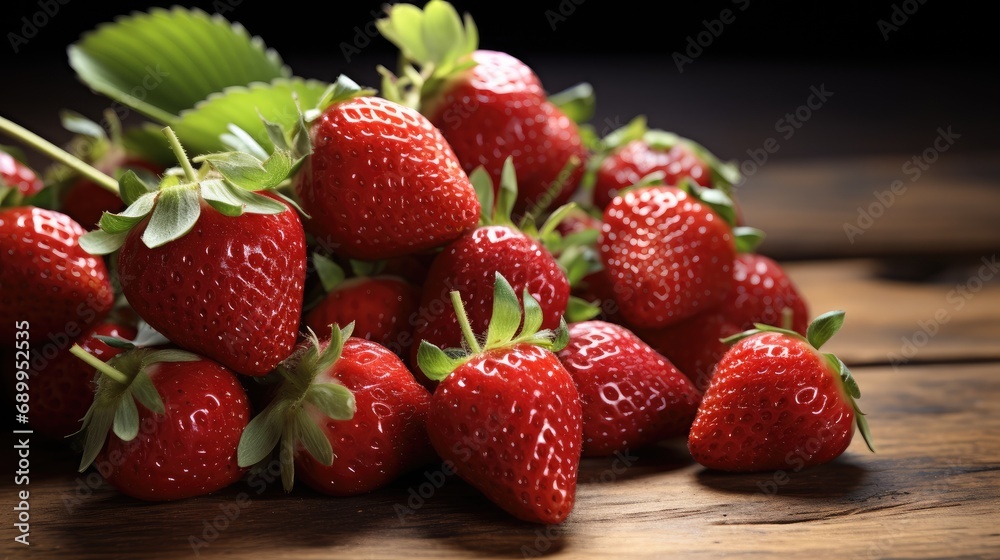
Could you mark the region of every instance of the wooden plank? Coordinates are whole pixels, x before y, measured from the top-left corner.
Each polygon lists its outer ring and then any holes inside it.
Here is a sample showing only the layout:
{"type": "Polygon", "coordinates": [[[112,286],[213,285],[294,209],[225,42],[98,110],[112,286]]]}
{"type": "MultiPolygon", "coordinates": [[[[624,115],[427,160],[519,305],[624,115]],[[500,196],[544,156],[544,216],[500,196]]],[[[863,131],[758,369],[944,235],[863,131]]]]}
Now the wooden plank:
{"type": "Polygon", "coordinates": [[[874,260],[857,260],[789,263],[784,266],[808,301],[813,316],[829,310],[842,309],[846,311],[845,327],[825,346],[849,364],[901,364],[917,362],[1000,358],[1000,267],[996,252],[987,257],[966,260],[967,264],[953,268],[935,281],[909,282],[885,277],[886,265],[874,260]]]}
{"type": "MultiPolygon", "coordinates": [[[[80,558],[133,557],[160,559],[192,556],[192,537],[205,540],[198,553],[205,558],[425,558],[553,556],[557,558],[791,556],[796,557],[988,557],[1000,550],[1000,530],[996,526],[1000,490],[1000,363],[965,365],[908,366],[903,373],[889,368],[858,368],[854,371],[864,392],[860,404],[868,412],[879,453],[870,455],[858,437],[846,454],[830,464],[797,472],[791,464],[786,473],[730,474],[711,473],[690,462],[681,442],[630,453],[625,458],[584,460],[577,508],[564,525],[548,528],[514,521],[453,477],[415,473],[385,489],[366,496],[333,499],[300,488],[286,497],[274,483],[258,494],[255,486],[240,484],[213,496],[172,503],[145,504],[122,497],[105,486],[87,487],[88,477],[74,475],[75,456],[32,451],[31,558],[71,557],[80,558]],[[406,501],[423,490],[423,503],[406,501]],[[443,480],[437,489],[428,479],[443,480]]],[[[11,528],[8,522],[2,549],[7,557],[23,557],[24,550],[11,544],[11,528]]],[[[5,504],[13,498],[9,476],[4,481],[5,504]]]]}
{"type": "Polygon", "coordinates": [[[918,154],[889,157],[807,161],[764,165],[737,190],[748,223],[769,233],[761,251],[783,258],[803,258],[887,255],[948,255],[957,251],[968,254],[993,254],[1000,246],[1000,158],[995,154],[972,156],[943,154],[923,172],[911,160],[918,154]],[[891,191],[896,181],[897,193],[891,191]]]}

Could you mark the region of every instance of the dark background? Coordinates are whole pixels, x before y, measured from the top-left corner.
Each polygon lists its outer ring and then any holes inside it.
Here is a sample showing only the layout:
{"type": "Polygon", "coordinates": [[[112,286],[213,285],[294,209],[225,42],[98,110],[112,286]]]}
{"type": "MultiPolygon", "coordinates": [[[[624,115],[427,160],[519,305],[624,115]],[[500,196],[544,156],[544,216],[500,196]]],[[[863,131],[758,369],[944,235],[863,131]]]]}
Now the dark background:
{"type": "MultiPolygon", "coordinates": [[[[812,85],[835,93],[775,156],[774,160],[920,153],[935,138],[937,126],[950,126],[963,135],[954,152],[978,153],[1000,149],[996,104],[997,66],[994,56],[994,25],[989,16],[952,1],[926,0],[860,2],[767,2],[752,0],[669,4],[655,14],[627,3],[596,0],[546,0],[525,5],[496,2],[454,2],[461,11],[470,11],[479,25],[482,47],[510,52],[532,65],[550,93],[584,80],[595,84],[599,108],[593,121],[600,132],[621,125],[640,112],[647,114],[652,125],[697,139],[725,159],[748,159],[747,152],[775,134],[775,122],[806,102],[812,85]],[[687,50],[689,40],[705,30],[705,21],[718,20],[723,9],[732,10],[736,18],[680,73],[671,55],[687,50]],[[877,22],[915,10],[886,40],[877,22]]],[[[58,140],[69,138],[58,126],[57,110],[67,107],[97,117],[106,103],[75,81],[66,60],[65,47],[89,29],[120,14],[161,4],[146,2],[89,2],[70,0],[15,55],[7,33],[21,33],[22,19],[41,10],[38,0],[7,2],[1,22],[5,40],[0,46],[6,79],[0,98],[0,113],[58,140]]],[[[216,1],[186,3],[240,22],[281,53],[296,74],[326,80],[344,72],[362,83],[378,85],[375,64],[394,65],[393,47],[382,39],[359,35],[378,12],[381,2],[330,3],[335,17],[320,16],[299,2],[216,1]],[[347,62],[343,46],[360,47],[347,62]]]]}

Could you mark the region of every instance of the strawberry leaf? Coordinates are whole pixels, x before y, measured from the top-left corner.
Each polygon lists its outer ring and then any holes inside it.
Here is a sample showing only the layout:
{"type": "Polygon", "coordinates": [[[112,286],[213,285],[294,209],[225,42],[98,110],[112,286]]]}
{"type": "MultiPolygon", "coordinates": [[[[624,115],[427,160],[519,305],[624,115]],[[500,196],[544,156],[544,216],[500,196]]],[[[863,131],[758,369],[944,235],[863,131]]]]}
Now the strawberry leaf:
{"type": "Polygon", "coordinates": [[[237,450],[238,466],[243,467],[249,467],[259,462],[268,456],[280,440],[284,425],[283,418],[287,407],[279,401],[273,401],[264,410],[250,421],[242,433],[237,450]]]}
{"type": "Polygon", "coordinates": [[[582,82],[555,94],[548,96],[548,101],[557,107],[572,120],[577,123],[583,123],[591,119],[594,113],[596,106],[595,94],[592,85],[586,82],[582,82]]]}
{"type": "Polygon", "coordinates": [[[168,10],[154,8],[148,13],[137,13],[119,18],[88,33],[69,48],[70,63],[80,80],[92,89],[165,124],[176,123],[181,112],[225,88],[291,76],[290,71],[275,52],[266,48],[259,38],[251,37],[241,25],[231,23],[218,15],[211,16],[200,10],[179,8],[168,10]]]}
{"type": "Polygon", "coordinates": [[[183,236],[192,229],[200,216],[201,208],[201,198],[195,185],[182,185],[169,188],[160,191],[156,205],[141,239],[146,246],[150,248],[159,247],[183,236]]]}
{"type": "Polygon", "coordinates": [[[442,349],[424,340],[418,348],[417,360],[419,369],[430,379],[436,381],[440,381],[445,378],[460,365],[468,359],[455,357],[449,355],[442,349]]]}
{"type": "Polygon", "coordinates": [[[305,112],[304,117],[306,122],[311,122],[317,118],[322,112],[332,105],[358,97],[375,95],[376,90],[368,88],[363,88],[354,81],[345,75],[341,74],[334,83],[327,87],[315,108],[305,112]]]}
{"type": "Polygon", "coordinates": [[[294,415],[293,421],[295,424],[295,431],[298,437],[298,441],[301,442],[306,451],[320,463],[326,466],[332,465],[334,458],[333,450],[330,442],[319,427],[315,423],[303,409],[294,415]]]}
{"type": "Polygon", "coordinates": [[[153,210],[157,195],[148,191],[130,205],[123,211],[117,214],[106,212],[103,213],[99,223],[101,230],[110,234],[114,234],[127,232],[147,216],[153,210]]]}
{"type": "Polygon", "coordinates": [[[493,223],[493,214],[495,206],[495,197],[494,186],[489,173],[483,166],[478,166],[469,176],[470,182],[473,186],[480,204],[480,210],[481,214],[480,223],[485,225],[493,223]]]}
{"type": "Polygon", "coordinates": [[[227,152],[204,155],[194,159],[196,163],[207,161],[228,181],[236,186],[247,190],[254,191],[269,189],[277,186],[289,177],[296,163],[289,152],[281,149],[276,149],[269,158],[262,160],[248,153],[240,152],[227,152]]]}
{"type": "Polygon", "coordinates": [[[342,267],[341,267],[332,260],[316,252],[313,256],[313,263],[321,283],[325,291],[329,292],[333,290],[345,280],[346,274],[342,267]]]}
{"type": "Polygon", "coordinates": [[[512,156],[508,156],[504,162],[501,172],[499,191],[496,200],[496,206],[493,213],[493,224],[507,224],[512,223],[511,217],[518,193],[516,174],[512,156]]]}
{"type": "Polygon", "coordinates": [[[113,433],[123,441],[132,441],[138,434],[139,424],[138,411],[134,399],[129,396],[127,396],[118,400],[118,404],[113,421],[113,433]]]}
{"type": "Polygon", "coordinates": [[[807,331],[806,337],[809,343],[817,350],[839,331],[843,325],[844,321],[845,312],[837,310],[825,313],[814,319],[810,324],[807,331]]]}
{"type": "Polygon", "coordinates": [[[81,247],[87,252],[93,255],[106,255],[117,251],[124,243],[127,232],[114,234],[110,234],[101,230],[95,230],[87,233],[80,237],[78,241],[81,247]]]}
{"type": "Polygon", "coordinates": [[[744,226],[733,228],[733,235],[737,252],[744,254],[753,253],[765,238],[765,233],[761,230],[756,228],[744,226]]]}
{"type": "Polygon", "coordinates": [[[354,396],[349,389],[338,383],[324,383],[322,384],[313,384],[307,389],[304,400],[314,406],[331,419],[336,420],[351,420],[356,412],[356,404],[354,396]]]}
{"type": "Polygon", "coordinates": [[[141,179],[135,171],[128,169],[118,179],[121,198],[126,205],[131,205],[144,196],[155,191],[155,188],[152,188],[141,179]]]}
{"type": "Polygon", "coordinates": [[[135,398],[148,409],[158,414],[163,414],[165,411],[164,405],[149,376],[144,370],[140,370],[138,374],[134,377],[130,386],[130,391],[135,398]]]}
{"type": "Polygon", "coordinates": [[[239,188],[225,180],[205,180],[201,183],[201,196],[218,211],[229,216],[237,216],[244,213],[263,214],[279,214],[289,209],[284,204],[272,198],[239,188]]]}
{"type": "Polygon", "coordinates": [[[517,296],[512,287],[503,276],[497,273],[495,281],[492,316],[487,330],[486,347],[493,347],[513,339],[521,320],[521,309],[517,296]]]}
{"type": "Polygon", "coordinates": [[[262,161],[269,157],[268,153],[251,135],[241,128],[231,123],[226,127],[229,132],[221,135],[220,140],[228,149],[238,152],[244,152],[252,155],[262,161]]]}
{"type": "Polygon", "coordinates": [[[576,296],[570,296],[567,304],[566,317],[567,321],[571,323],[587,321],[596,317],[601,314],[601,308],[594,304],[576,296]]]}
{"type": "Polygon", "coordinates": [[[60,114],[60,122],[65,129],[76,134],[82,135],[92,139],[108,141],[107,132],[97,123],[77,113],[70,111],[62,111],[60,114]]]}
{"type": "Polygon", "coordinates": [[[543,323],[543,312],[538,302],[530,293],[526,287],[522,296],[524,311],[523,326],[519,334],[519,338],[529,335],[538,331],[543,323]]]}

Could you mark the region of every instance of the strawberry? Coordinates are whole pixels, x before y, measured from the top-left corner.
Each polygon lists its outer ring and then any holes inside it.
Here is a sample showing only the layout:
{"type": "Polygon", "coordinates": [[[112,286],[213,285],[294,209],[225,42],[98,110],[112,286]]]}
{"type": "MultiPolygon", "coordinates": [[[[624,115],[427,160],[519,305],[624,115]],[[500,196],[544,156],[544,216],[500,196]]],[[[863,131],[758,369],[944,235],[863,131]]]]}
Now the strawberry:
{"type": "Polygon", "coordinates": [[[45,186],[32,169],[4,150],[0,148],[0,202],[4,201],[14,191],[17,195],[10,197],[22,200],[38,194],[45,186]]]}
{"type": "Polygon", "coordinates": [[[203,156],[206,166],[195,172],[169,127],[166,132],[184,169],[184,176],[166,175],[158,190],[150,190],[131,171],[122,176],[122,195],[131,206],[119,215],[107,214],[100,220],[101,229],[82,238],[90,252],[106,254],[120,248],[118,263],[123,293],[138,315],[175,344],[212,359],[237,372],[249,375],[265,375],[290,354],[296,341],[302,305],[306,262],[305,235],[297,213],[274,194],[258,194],[251,191],[272,188],[285,179],[294,166],[289,154],[279,150],[263,163],[244,153],[203,156]],[[253,160],[246,170],[246,157],[253,160]],[[254,170],[264,167],[264,176],[254,170]]]}
{"type": "Polygon", "coordinates": [[[587,155],[577,126],[563,111],[548,99],[536,74],[521,61],[505,53],[478,49],[474,22],[466,15],[464,28],[457,12],[448,2],[433,0],[422,10],[402,3],[387,10],[387,17],[376,23],[382,35],[397,46],[409,64],[416,64],[422,72],[403,66],[400,79],[387,81],[383,88],[389,98],[412,101],[442,132],[468,173],[482,165],[498,185],[505,157],[513,156],[521,194],[514,208],[516,214],[536,214],[567,201],[579,183],[587,155]]]}
{"type": "Polygon", "coordinates": [[[324,289],[328,292],[322,300],[306,314],[304,324],[323,338],[330,338],[332,324],[355,323],[354,332],[358,337],[373,341],[387,347],[398,355],[403,355],[405,341],[409,345],[410,320],[417,309],[420,297],[418,288],[401,278],[389,276],[357,277],[345,280],[343,270],[333,262],[317,254],[314,261],[324,289]]]}
{"type": "Polygon", "coordinates": [[[283,380],[275,397],[250,424],[241,439],[239,451],[240,465],[250,466],[266,458],[280,441],[281,475],[286,491],[291,491],[295,475],[314,490],[337,496],[365,493],[384,486],[402,474],[432,460],[434,455],[427,438],[425,427],[430,395],[413,377],[396,355],[375,342],[350,337],[353,324],[344,329],[331,325],[332,338],[322,343],[311,333],[311,342],[278,368],[283,380]]]}
{"type": "MultiPolygon", "coordinates": [[[[538,240],[515,227],[510,220],[510,212],[517,188],[513,178],[513,167],[508,159],[501,190],[495,206],[490,198],[493,191],[489,178],[481,171],[473,174],[480,193],[487,193],[483,220],[485,224],[446,246],[432,263],[424,284],[418,313],[422,320],[416,327],[410,363],[416,365],[416,355],[421,339],[441,347],[459,346],[462,340],[458,317],[452,307],[447,305],[450,291],[460,291],[472,330],[476,332],[486,329],[489,323],[494,291],[491,287],[497,273],[504,275],[517,291],[528,290],[541,306],[543,319],[541,328],[556,329],[566,309],[569,298],[569,282],[558,262],[538,240]]],[[[554,225],[550,221],[541,231],[550,231],[554,225]]]]}
{"type": "Polygon", "coordinates": [[[694,418],[700,395],[687,378],[668,361],[624,327],[601,321],[589,321],[570,325],[568,345],[558,353],[560,361],[573,378],[579,392],[583,414],[583,456],[603,456],[654,443],[665,438],[686,434],[694,418]]]}
{"type": "Polygon", "coordinates": [[[791,280],[777,263],[765,256],[752,253],[742,253],[735,258],[733,269],[734,286],[721,306],[662,329],[648,329],[637,333],[690,377],[700,389],[705,390],[716,364],[730,346],[719,340],[754,327],[758,323],[787,328],[804,335],[808,325],[808,313],[805,300],[791,280]]]}
{"type": "MultiPolygon", "coordinates": [[[[90,226],[96,226],[104,212],[117,213],[123,210],[125,206],[121,199],[91,180],[87,179],[78,179],[67,187],[62,196],[61,209],[80,223],[90,226]]],[[[154,174],[158,174],[164,171],[162,167],[139,158],[128,158],[116,164],[106,163],[102,164],[101,169],[105,169],[109,172],[130,170],[154,174]]]]}
{"type": "Polygon", "coordinates": [[[237,448],[240,436],[250,420],[251,411],[248,399],[236,375],[218,363],[180,350],[135,349],[112,358],[107,364],[74,345],[72,352],[100,372],[93,403],[83,420],[84,450],[80,468],[82,473],[92,462],[110,484],[126,495],[148,501],[176,500],[214,492],[239,480],[246,471],[237,465],[237,448]]]}
{"type": "Polygon", "coordinates": [[[103,260],[84,251],[79,241],[85,232],[80,225],[64,214],[29,206],[0,209],[0,290],[5,295],[0,300],[0,340],[14,340],[15,322],[26,321],[30,324],[32,344],[40,344],[45,340],[65,340],[64,344],[103,318],[113,306],[114,292],[103,260]]]}
{"type": "MultiPolygon", "coordinates": [[[[63,438],[78,431],[82,420],[93,400],[94,370],[71,354],[67,347],[50,360],[37,353],[31,369],[31,423],[34,430],[38,433],[51,438],[63,438]]],[[[108,322],[96,326],[83,334],[75,343],[88,353],[105,362],[121,353],[121,349],[109,346],[98,338],[100,336],[133,339],[137,332],[130,327],[108,322]]]]}
{"type": "Polygon", "coordinates": [[[368,92],[343,77],[324,100],[309,129],[311,152],[296,180],[295,189],[304,210],[312,217],[305,223],[323,249],[350,258],[376,260],[413,253],[440,246],[458,237],[475,225],[480,207],[467,176],[439,130],[417,111],[385,99],[368,96],[368,92]]]}
{"type": "Polygon", "coordinates": [[[678,186],[684,178],[704,187],[720,188],[729,195],[732,186],[741,179],[735,165],[722,163],[704,147],[692,141],[664,131],[647,129],[645,117],[640,116],[625,126],[611,133],[600,142],[597,159],[599,165],[591,164],[595,168],[593,194],[595,207],[606,208],[622,189],[638,184],[647,176],[656,173],[665,185],[678,186]]]}
{"type": "Polygon", "coordinates": [[[874,450],[867,422],[854,400],[861,396],[857,384],[845,364],[831,353],[820,353],[819,349],[843,324],[844,312],[836,311],[819,316],[810,324],[805,337],[796,332],[763,325],[730,338],[735,343],[720,361],[710,385],[703,398],[689,435],[689,450],[696,461],[709,468],[728,471],[756,471],[785,469],[792,465],[804,467],[825,463],[839,456],[850,444],[856,423],[869,448],[874,450]]]}
{"type": "Polygon", "coordinates": [[[424,374],[440,383],[432,396],[427,424],[431,442],[441,458],[450,463],[455,473],[513,516],[529,522],[552,524],[563,522],[573,509],[582,439],[582,413],[580,399],[573,379],[553,353],[565,346],[568,334],[565,322],[561,322],[557,331],[538,330],[543,320],[541,308],[527,290],[523,290],[524,314],[511,285],[497,272],[492,317],[481,346],[468,323],[459,292],[450,294],[465,338],[465,351],[446,351],[423,341],[417,361],[424,374]]]}
{"type": "Polygon", "coordinates": [[[703,189],[687,184],[692,193],[676,187],[662,186],[636,188],[617,198],[605,209],[602,233],[598,245],[613,293],[623,315],[628,322],[640,328],[665,327],[721,304],[732,287],[732,264],[735,257],[731,202],[721,191],[703,189]]]}

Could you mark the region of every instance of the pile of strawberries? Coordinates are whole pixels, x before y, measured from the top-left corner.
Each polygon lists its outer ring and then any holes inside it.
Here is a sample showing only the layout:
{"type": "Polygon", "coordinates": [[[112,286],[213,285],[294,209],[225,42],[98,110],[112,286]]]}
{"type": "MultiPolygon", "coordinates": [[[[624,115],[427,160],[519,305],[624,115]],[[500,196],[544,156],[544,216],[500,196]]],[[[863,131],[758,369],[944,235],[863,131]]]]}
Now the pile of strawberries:
{"type": "Polygon", "coordinates": [[[549,97],[532,69],[506,53],[479,50],[475,25],[442,0],[431,0],[423,9],[396,3],[377,27],[402,53],[398,76],[384,69],[381,97],[343,76],[289,128],[266,122],[267,142],[230,126],[228,152],[188,154],[173,128],[162,131],[175,160],[164,168],[123,147],[119,135],[73,115],[68,125],[97,138],[104,147],[85,164],[2,118],[0,127],[76,171],[45,184],[10,151],[0,154],[0,320],[0,338],[13,356],[16,381],[30,383],[30,422],[35,432],[80,443],[82,471],[92,465],[119,491],[143,500],[173,500],[214,492],[277,460],[286,491],[296,481],[335,497],[370,492],[413,470],[440,460],[493,502],[523,521],[559,524],[573,509],[580,456],[604,456],[683,436],[695,460],[709,468],[732,471],[770,470],[829,462],[849,446],[856,422],[868,441],[867,427],[854,399],[861,395],[844,362],[818,350],[843,323],[843,312],[829,312],[809,322],[805,300],[777,263],[753,251],[763,233],[744,226],[730,193],[740,176],[698,144],[636,121],[600,139],[587,124],[588,87],[549,97]],[[452,21],[451,35],[431,36],[411,31],[429,22],[452,21]]]}

